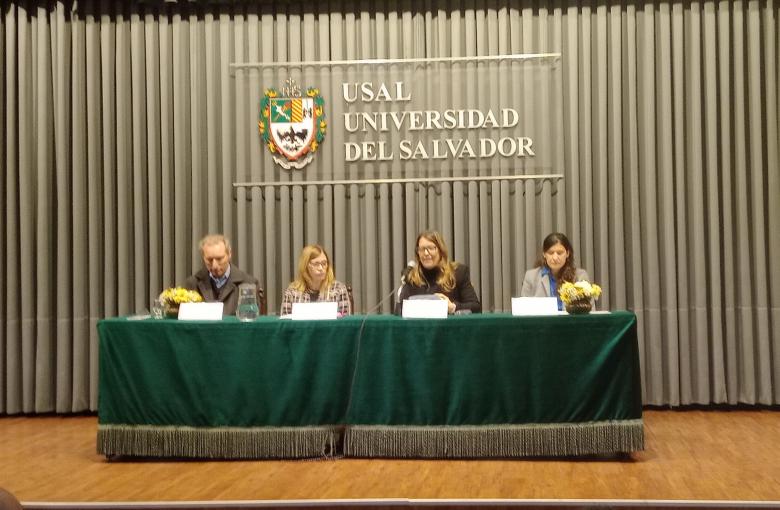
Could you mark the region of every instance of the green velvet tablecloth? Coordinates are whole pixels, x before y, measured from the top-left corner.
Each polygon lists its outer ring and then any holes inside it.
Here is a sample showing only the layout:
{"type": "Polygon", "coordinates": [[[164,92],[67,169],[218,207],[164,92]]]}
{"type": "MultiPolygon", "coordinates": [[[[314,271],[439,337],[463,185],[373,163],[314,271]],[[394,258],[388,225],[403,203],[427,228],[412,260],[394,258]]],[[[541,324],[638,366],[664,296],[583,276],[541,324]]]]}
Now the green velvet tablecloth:
{"type": "Polygon", "coordinates": [[[627,312],[576,316],[518,317],[495,314],[457,316],[442,320],[406,320],[393,316],[346,317],[335,321],[290,321],[266,316],[248,324],[236,321],[200,322],[109,319],[99,322],[100,358],[98,451],[106,455],[181,456],[230,458],[307,457],[343,452],[346,456],[413,457],[463,457],[585,454],[634,451],[643,448],[642,410],[635,315],[627,312]]]}

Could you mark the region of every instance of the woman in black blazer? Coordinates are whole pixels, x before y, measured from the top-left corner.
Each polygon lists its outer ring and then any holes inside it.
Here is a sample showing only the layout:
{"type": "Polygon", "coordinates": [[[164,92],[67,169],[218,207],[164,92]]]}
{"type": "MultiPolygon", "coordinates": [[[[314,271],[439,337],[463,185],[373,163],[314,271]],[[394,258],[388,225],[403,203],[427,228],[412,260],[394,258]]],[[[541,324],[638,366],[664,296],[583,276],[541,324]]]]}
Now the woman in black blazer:
{"type": "Polygon", "coordinates": [[[474,313],[481,313],[481,304],[472,284],[470,278],[468,266],[449,260],[447,247],[441,235],[435,231],[425,231],[418,235],[416,245],[416,259],[417,263],[409,272],[404,285],[400,293],[397,313],[401,313],[403,300],[415,295],[431,294],[447,301],[449,314],[467,310],[474,313]]]}

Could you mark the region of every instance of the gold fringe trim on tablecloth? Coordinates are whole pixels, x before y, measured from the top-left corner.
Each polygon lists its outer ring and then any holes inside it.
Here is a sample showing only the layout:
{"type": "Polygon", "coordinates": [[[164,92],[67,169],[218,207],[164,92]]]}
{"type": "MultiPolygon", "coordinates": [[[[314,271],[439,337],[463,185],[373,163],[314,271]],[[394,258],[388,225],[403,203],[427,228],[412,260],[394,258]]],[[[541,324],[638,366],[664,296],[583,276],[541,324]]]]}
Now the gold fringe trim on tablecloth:
{"type": "Polygon", "coordinates": [[[349,457],[432,458],[505,458],[535,456],[576,456],[602,454],[627,453],[644,449],[643,419],[583,423],[467,426],[388,426],[352,425],[347,428],[344,439],[344,456],[349,457]]]}
{"type": "Polygon", "coordinates": [[[98,424],[97,452],[106,456],[178,457],[228,459],[328,457],[333,455],[343,428],[334,426],[298,427],[262,427],[250,428],[222,427],[206,428],[183,426],[163,426],[98,424]]]}

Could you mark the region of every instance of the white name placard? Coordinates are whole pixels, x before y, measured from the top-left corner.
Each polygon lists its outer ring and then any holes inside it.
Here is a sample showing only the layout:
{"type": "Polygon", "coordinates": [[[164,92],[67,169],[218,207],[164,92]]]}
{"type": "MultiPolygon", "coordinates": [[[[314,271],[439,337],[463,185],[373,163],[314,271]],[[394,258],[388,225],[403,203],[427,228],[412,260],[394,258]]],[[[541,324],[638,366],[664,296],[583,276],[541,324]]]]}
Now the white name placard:
{"type": "Polygon", "coordinates": [[[292,312],[290,316],[292,320],[332,320],[338,318],[338,303],[334,301],[332,302],[304,302],[292,303],[292,312]]]}
{"type": "Polygon", "coordinates": [[[433,318],[431,319],[447,318],[448,314],[448,308],[447,301],[442,299],[412,299],[403,301],[402,317],[407,318],[433,318]]]}
{"type": "Polygon", "coordinates": [[[557,298],[553,297],[514,297],[512,300],[512,315],[518,316],[535,315],[555,315],[559,314],[557,298]]]}
{"type": "Polygon", "coordinates": [[[222,320],[222,317],[224,305],[222,302],[202,302],[200,303],[182,303],[179,308],[178,317],[179,320],[198,320],[215,321],[222,320]]]}

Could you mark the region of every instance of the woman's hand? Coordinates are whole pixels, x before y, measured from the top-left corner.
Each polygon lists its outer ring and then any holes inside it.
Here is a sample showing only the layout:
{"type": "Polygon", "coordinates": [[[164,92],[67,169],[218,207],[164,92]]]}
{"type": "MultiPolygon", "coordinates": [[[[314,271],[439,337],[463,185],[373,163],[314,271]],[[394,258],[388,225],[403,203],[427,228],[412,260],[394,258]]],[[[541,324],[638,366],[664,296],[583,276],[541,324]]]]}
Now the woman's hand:
{"type": "Polygon", "coordinates": [[[456,310],[456,306],[445,294],[441,293],[435,293],[436,296],[443,300],[447,301],[448,307],[448,312],[449,314],[453,314],[456,310]]]}

